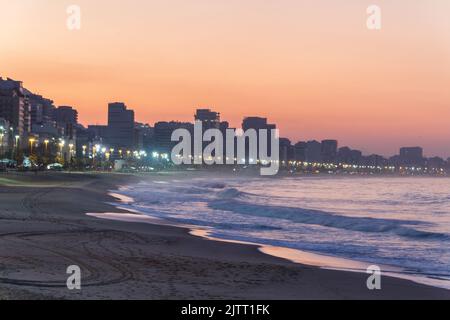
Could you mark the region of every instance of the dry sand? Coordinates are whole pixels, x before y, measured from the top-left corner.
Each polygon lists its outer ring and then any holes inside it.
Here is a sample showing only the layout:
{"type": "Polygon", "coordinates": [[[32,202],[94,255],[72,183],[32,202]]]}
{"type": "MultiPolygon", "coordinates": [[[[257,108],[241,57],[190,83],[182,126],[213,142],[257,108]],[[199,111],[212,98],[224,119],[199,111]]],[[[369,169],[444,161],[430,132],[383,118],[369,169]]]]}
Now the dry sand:
{"type": "Polygon", "coordinates": [[[263,254],[254,246],[206,240],[189,234],[189,230],[169,226],[113,221],[87,216],[87,212],[121,212],[112,205],[106,204],[115,200],[106,193],[118,185],[137,181],[141,178],[126,175],[108,174],[43,173],[37,174],[2,174],[0,176],[0,299],[450,299],[450,291],[422,285],[405,280],[383,277],[382,291],[369,291],[366,286],[366,274],[325,270],[316,267],[304,266],[263,254]],[[66,287],[66,268],[70,265],[80,265],[82,272],[82,291],[69,291],[66,287]]]}

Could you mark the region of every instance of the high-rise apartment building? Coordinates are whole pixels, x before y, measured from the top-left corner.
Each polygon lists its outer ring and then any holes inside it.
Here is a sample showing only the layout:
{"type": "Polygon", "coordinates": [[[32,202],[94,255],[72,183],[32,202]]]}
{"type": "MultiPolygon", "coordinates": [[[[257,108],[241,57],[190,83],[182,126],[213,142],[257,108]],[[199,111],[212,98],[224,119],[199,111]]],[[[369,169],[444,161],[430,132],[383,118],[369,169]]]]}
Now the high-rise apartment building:
{"type": "Polygon", "coordinates": [[[405,165],[415,165],[419,166],[424,164],[423,148],[419,147],[404,147],[400,149],[400,154],[399,161],[400,159],[400,164],[405,165]]]}
{"type": "Polygon", "coordinates": [[[193,136],[194,129],[194,125],[192,123],[184,122],[177,122],[171,121],[173,122],[159,122],[155,124],[154,129],[154,145],[157,151],[161,152],[170,153],[172,149],[178,142],[171,141],[172,134],[175,130],[180,129],[187,129],[191,134],[193,136]]]}
{"type": "Polygon", "coordinates": [[[9,122],[9,123],[13,129],[15,135],[24,136],[29,128],[28,118],[29,107],[22,82],[13,80],[9,78],[5,80],[0,77],[0,117],[9,122]]]}
{"type": "MultiPolygon", "coordinates": [[[[259,137],[259,130],[267,130],[267,151],[269,156],[272,156],[271,135],[271,131],[276,129],[276,124],[269,124],[267,118],[257,117],[245,117],[242,124],[242,129],[245,131],[253,129],[257,131],[257,144],[258,148],[257,151],[259,160],[259,148],[260,144],[259,137]]],[[[249,145],[250,144],[246,143],[246,155],[249,156],[249,145]]],[[[279,150],[272,150],[275,152],[279,152],[279,150]]]]}
{"type": "Polygon", "coordinates": [[[220,127],[220,113],[213,111],[210,109],[197,109],[195,116],[195,120],[197,121],[201,121],[203,126],[204,131],[210,129],[219,129],[220,127]]]}
{"type": "Polygon", "coordinates": [[[76,129],[78,122],[78,112],[73,107],[67,106],[59,106],[54,112],[54,119],[60,132],[62,136],[66,137],[69,139],[76,139],[76,129]]]}
{"type": "Polygon", "coordinates": [[[338,141],[336,140],[323,140],[321,144],[321,153],[322,161],[326,163],[333,163],[335,162],[337,157],[338,141]]]}
{"type": "Polygon", "coordinates": [[[116,102],[108,104],[108,127],[107,142],[111,147],[115,148],[134,149],[134,139],[135,119],[135,115],[133,110],[128,110],[125,104],[120,102],[116,102]]]}
{"type": "Polygon", "coordinates": [[[321,143],[315,140],[311,140],[313,141],[308,141],[306,144],[306,148],[305,157],[306,162],[317,163],[323,162],[322,161],[322,152],[321,143]]]}

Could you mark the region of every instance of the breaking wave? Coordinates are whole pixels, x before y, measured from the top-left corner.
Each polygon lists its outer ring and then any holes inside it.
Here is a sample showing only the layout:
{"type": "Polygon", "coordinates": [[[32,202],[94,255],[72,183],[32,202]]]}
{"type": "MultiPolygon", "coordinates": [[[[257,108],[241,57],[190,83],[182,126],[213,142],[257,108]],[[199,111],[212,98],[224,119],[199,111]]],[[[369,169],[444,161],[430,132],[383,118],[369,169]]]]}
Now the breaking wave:
{"type": "Polygon", "coordinates": [[[370,263],[400,267],[420,275],[440,275],[450,280],[450,184],[448,179],[420,179],[388,178],[360,179],[345,178],[291,179],[225,178],[199,179],[141,183],[123,189],[118,192],[134,199],[132,203],[121,203],[120,206],[174,222],[208,228],[213,236],[219,238],[286,247],[370,263]]]}
{"type": "Polygon", "coordinates": [[[287,207],[259,205],[257,204],[251,204],[236,200],[218,200],[208,203],[209,207],[215,210],[219,210],[228,211],[244,215],[248,215],[278,219],[283,219],[298,223],[313,225],[318,225],[328,227],[348,230],[362,232],[378,233],[391,232],[404,237],[417,238],[440,239],[449,239],[448,235],[444,234],[422,231],[406,226],[407,225],[422,225],[426,223],[418,221],[411,221],[357,217],[343,216],[317,210],[287,207]]]}

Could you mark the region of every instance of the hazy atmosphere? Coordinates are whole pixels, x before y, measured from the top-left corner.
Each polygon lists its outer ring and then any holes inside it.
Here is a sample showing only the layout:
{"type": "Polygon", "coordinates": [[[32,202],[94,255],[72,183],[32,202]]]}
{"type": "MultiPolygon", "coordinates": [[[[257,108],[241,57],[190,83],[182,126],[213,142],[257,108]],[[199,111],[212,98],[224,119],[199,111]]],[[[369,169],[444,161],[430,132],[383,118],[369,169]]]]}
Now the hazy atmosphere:
{"type": "Polygon", "coordinates": [[[82,10],[82,29],[72,33],[66,27],[66,8],[70,1],[31,0],[11,1],[1,0],[0,18],[7,27],[0,32],[1,75],[23,80],[26,87],[53,98],[57,104],[72,105],[79,109],[82,123],[105,123],[107,101],[123,101],[136,110],[138,120],[151,123],[158,120],[191,120],[195,106],[210,106],[222,111],[223,118],[238,126],[244,115],[265,115],[281,127],[281,134],[294,140],[334,138],[365,151],[391,155],[402,145],[423,145],[427,155],[449,156],[450,128],[446,122],[450,115],[450,41],[450,4],[447,0],[377,1],[383,10],[383,29],[372,33],[366,26],[368,1],[311,1],[208,1],[204,0],[188,1],[175,0],[165,1],[76,1],[82,10]]]}

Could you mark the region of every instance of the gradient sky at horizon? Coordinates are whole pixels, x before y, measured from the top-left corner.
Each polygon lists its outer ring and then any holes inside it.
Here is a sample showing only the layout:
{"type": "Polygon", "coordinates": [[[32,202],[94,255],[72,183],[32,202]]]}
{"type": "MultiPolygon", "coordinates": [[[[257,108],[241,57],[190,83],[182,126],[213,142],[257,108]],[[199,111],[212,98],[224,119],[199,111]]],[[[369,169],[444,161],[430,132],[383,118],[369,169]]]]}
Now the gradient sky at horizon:
{"type": "Polygon", "coordinates": [[[150,123],[160,120],[192,120],[195,107],[212,107],[234,126],[238,126],[244,116],[253,115],[265,116],[278,125],[282,135],[294,141],[301,140],[335,138],[342,144],[361,149],[367,153],[396,154],[400,146],[422,145],[427,155],[450,156],[450,1],[446,0],[243,0],[95,0],[20,0],[16,1],[0,0],[0,76],[22,80],[28,89],[53,99],[57,105],[72,105],[78,109],[81,123],[106,123],[107,102],[123,101],[136,111],[137,120],[150,123]],[[383,27],[381,31],[369,31],[366,27],[366,7],[377,3],[383,12],[383,27]],[[66,7],[76,3],[82,8],[82,30],[70,32],[66,27],[66,7]]]}

